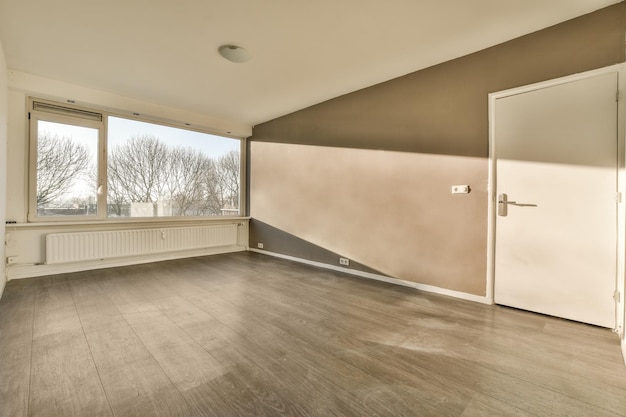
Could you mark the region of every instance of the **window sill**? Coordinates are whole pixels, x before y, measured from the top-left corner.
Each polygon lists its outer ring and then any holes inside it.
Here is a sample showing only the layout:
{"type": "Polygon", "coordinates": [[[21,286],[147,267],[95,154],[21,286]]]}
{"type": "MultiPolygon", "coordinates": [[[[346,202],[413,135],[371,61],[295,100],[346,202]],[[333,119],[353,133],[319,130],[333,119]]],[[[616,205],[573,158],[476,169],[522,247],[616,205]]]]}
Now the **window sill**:
{"type": "Polygon", "coordinates": [[[134,218],[82,221],[60,221],[48,222],[42,221],[22,223],[9,223],[5,224],[6,228],[16,229],[29,228],[57,228],[74,227],[79,228],[85,226],[99,226],[105,228],[114,228],[122,226],[140,225],[145,226],[172,226],[192,224],[221,223],[226,223],[242,221],[249,221],[251,217],[239,216],[222,216],[224,217],[201,218],[183,218],[179,217],[175,218],[134,218]]]}

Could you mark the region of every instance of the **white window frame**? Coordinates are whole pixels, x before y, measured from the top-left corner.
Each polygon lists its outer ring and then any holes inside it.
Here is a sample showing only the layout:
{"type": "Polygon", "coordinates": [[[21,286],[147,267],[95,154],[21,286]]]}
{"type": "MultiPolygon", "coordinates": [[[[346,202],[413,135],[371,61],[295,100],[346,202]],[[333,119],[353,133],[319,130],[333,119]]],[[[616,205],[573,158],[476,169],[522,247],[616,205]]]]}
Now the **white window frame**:
{"type": "Polygon", "coordinates": [[[65,222],[102,220],[106,218],[106,179],[105,134],[105,116],[99,113],[102,117],[101,121],[90,120],[79,116],[79,112],[85,110],[76,107],[30,98],[29,103],[29,184],[28,222],[54,222],[61,221],[65,222]],[[37,216],[37,157],[38,125],[39,121],[65,124],[96,129],[98,130],[98,153],[97,157],[98,185],[100,191],[97,195],[97,214],[90,216],[37,216]],[[49,111],[33,110],[34,103],[42,103],[80,111],[74,116],[68,109],[68,113],[49,111]]]}
{"type": "Polygon", "coordinates": [[[178,221],[197,221],[238,219],[245,216],[247,191],[246,162],[246,142],[244,138],[215,133],[207,129],[191,127],[188,123],[180,123],[141,116],[137,113],[106,110],[98,110],[97,106],[86,107],[33,97],[28,97],[29,137],[28,202],[28,222],[73,223],[84,223],[91,222],[114,223],[178,221]],[[107,124],[109,116],[183,129],[236,140],[240,142],[239,150],[240,164],[238,215],[230,216],[173,216],[151,217],[121,217],[111,218],[107,216],[107,124]],[[37,128],[39,120],[73,125],[98,129],[98,185],[100,191],[97,195],[97,216],[37,216],[36,186],[37,170],[37,128]],[[58,107],[60,111],[33,109],[36,102],[58,107]],[[101,121],[90,120],[94,114],[101,115],[101,121]],[[81,118],[81,112],[88,116],[81,118]],[[67,114],[62,108],[70,110],[67,114]]]}

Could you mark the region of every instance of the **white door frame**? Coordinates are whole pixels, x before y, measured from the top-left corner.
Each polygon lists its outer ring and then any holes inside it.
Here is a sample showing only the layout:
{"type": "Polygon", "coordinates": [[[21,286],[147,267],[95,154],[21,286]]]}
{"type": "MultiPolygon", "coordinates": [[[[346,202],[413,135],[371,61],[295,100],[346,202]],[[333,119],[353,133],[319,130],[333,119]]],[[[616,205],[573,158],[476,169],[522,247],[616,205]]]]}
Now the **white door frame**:
{"type": "Polygon", "coordinates": [[[496,193],[497,187],[496,178],[495,125],[495,108],[496,100],[502,98],[567,83],[609,73],[617,73],[620,96],[617,109],[618,113],[618,168],[617,181],[618,191],[622,196],[617,208],[617,240],[616,244],[617,256],[617,267],[616,288],[620,295],[616,307],[616,329],[623,338],[625,317],[624,308],[624,294],[626,290],[625,280],[626,268],[625,260],[626,254],[626,196],[625,141],[625,122],[626,116],[624,104],[624,87],[626,78],[626,64],[618,64],[612,66],[538,83],[489,94],[489,148],[488,197],[488,231],[487,256],[486,299],[494,304],[495,266],[496,193]]]}

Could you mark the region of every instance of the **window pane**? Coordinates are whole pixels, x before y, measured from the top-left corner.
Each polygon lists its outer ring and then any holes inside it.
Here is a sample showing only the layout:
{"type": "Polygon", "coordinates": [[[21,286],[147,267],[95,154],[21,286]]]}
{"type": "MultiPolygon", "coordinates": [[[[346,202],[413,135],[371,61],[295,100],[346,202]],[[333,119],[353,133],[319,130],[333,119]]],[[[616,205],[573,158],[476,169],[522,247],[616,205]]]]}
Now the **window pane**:
{"type": "Polygon", "coordinates": [[[98,129],[65,124],[42,121],[38,121],[37,130],[37,163],[36,186],[37,216],[97,216],[97,163],[98,129]]]}
{"type": "Polygon", "coordinates": [[[203,216],[239,215],[240,171],[240,140],[115,117],[108,117],[108,181],[107,212],[109,217],[203,216]]]}

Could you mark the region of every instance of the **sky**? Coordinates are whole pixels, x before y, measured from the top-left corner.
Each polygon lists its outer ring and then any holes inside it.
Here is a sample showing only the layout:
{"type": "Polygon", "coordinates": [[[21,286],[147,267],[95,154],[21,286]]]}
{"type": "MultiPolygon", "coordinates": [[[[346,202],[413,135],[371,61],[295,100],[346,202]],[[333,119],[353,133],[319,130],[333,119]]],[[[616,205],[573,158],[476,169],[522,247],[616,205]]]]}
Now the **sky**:
{"type": "Polygon", "coordinates": [[[38,136],[46,133],[52,136],[58,136],[59,138],[68,137],[72,138],[75,142],[84,146],[89,150],[90,158],[94,164],[97,160],[98,131],[97,129],[59,123],[44,121],[40,120],[38,123],[38,136]]]}
{"type": "MultiPolygon", "coordinates": [[[[132,137],[147,134],[152,135],[171,146],[190,147],[201,151],[211,157],[217,157],[227,153],[232,150],[240,151],[240,140],[213,135],[189,130],[109,116],[108,121],[108,148],[111,149],[125,142],[132,137]]],[[[49,132],[60,137],[70,137],[87,147],[95,158],[97,154],[97,130],[78,126],[43,121],[39,121],[39,127],[40,133],[49,132]]]]}
{"type": "Polygon", "coordinates": [[[234,139],[182,129],[127,119],[109,116],[108,125],[108,148],[112,149],[134,136],[138,136],[146,134],[152,135],[170,145],[176,146],[189,147],[200,150],[211,157],[216,157],[227,153],[232,150],[240,150],[240,140],[234,139]]]}

